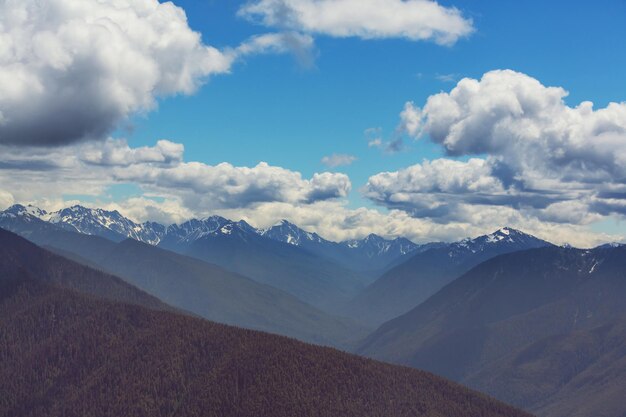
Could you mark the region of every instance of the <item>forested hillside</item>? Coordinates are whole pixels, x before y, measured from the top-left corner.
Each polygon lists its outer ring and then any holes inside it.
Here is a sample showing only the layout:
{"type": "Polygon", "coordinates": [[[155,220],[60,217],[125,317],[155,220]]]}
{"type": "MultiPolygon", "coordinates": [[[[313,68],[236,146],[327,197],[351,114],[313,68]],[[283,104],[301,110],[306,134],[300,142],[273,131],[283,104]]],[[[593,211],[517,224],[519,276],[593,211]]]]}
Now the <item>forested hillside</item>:
{"type": "MultiPolygon", "coordinates": [[[[94,275],[63,268],[60,259],[11,234],[4,233],[1,238],[11,238],[19,243],[13,250],[2,252],[3,267],[0,284],[0,417],[166,416],[263,417],[299,416],[392,417],[414,416],[451,417],[521,417],[527,414],[428,373],[390,365],[274,335],[231,327],[180,314],[99,298],[96,291],[76,292],[66,287],[83,290],[82,280],[92,281],[94,275]],[[55,262],[41,263],[41,253],[55,262]]],[[[135,302],[118,294],[115,299],[135,302]]],[[[126,291],[138,291],[127,285],[126,291]]]]}

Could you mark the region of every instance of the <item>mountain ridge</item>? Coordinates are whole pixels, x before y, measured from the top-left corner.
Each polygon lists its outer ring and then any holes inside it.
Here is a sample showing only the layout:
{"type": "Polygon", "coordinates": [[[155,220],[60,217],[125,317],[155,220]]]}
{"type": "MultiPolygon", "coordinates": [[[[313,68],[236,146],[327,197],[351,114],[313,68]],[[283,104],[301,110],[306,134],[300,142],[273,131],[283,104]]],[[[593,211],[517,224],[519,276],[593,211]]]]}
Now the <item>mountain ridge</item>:
{"type": "Polygon", "coordinates": [[[362,239],[355,239],[339,242],[330,241],[313,232],[308,232],[284,219],[271,227],[264,229],[256,229],[243,220],[235,221],[216,215],[198,219],[190,219],[179,224],[164,225],[156,222],[137,223],[124,216],[116,210],[110,211],[98,208],[88,208],[76,205],[53,212],[47,212],[34,206],[15,204],[0,213],[0,217],[10,215],[35,218],[71,231],[103,237],[117,242],[130,238],[156,246],[171,248],[179,244],[187,244],[210,235],[230,235],[234,238],[243,238],[246,233],[254,233],[270,240],[282,242],[308,250],[320,256],[328,257],[346,267],[365,273],[373,270],[369,275],[372,279],[389,264],[398,258],[423,246],[415,244],[406,238],[385,239],[377,235],[370,235],[362,239]]]}
{"type": "Polygon", "coordinates": [[[422,252],[418,251],[412,256],[388,270],[353,299],[343,312],[352,317],[359,317],[363,323],[370,325],[379,325],[386,321],[403,314],[427,299],[447,284],[475,266],[497,255],[537,247],[550,246],[550,243],[512,228],[504,227],[492,233],[447,244],[434,245],[422,252]]]}

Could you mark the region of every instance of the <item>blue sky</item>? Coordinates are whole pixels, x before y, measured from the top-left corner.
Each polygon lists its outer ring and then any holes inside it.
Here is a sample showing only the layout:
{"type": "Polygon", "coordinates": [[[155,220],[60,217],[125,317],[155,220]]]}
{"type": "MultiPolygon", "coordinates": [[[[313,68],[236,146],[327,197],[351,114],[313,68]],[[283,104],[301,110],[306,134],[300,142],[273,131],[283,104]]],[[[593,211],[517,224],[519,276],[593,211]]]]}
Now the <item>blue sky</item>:
{"type": "MultiPolygon", "coordinates": [[[[156,138],[166,138],[185,143],[187,157],[211,164],[228,161],[235,165],[250,166],[262,161],[300,171],[307,176],[326,168],[320,162],[323,156],[334,153],[353,154],[359,159],[350,166],[336,168],[349,174],[355,186],[351,195],[354,205],[371,204],[359,196],[358,190],[373,173],[401,168],[411,164],[444,155],[441,148],[426,141],[406,142],[407,150],[391,155],[368,147],[364,130],[379,127],[384,137],[392,137],[398,124],[398,111],[408,99],[422,104],[429,95],[452,88],[455,82],[438,80],[438,76],[451,76],[455,81],[465,77],[477,78],[491,69],[512,69],[531,75],[547,85],[563,86],[569,91],[568,104],[573,105],[588,99],[600,106],[625,100],[626,84],[623,69],[626,65],[626,50],[622,47],[626,34],[626,1],[523,2],[506,0],[502,1],[447,1],[440,4],[458,8],[475,22],[476,33],[450,47],[401,39],[368,40],[321,37],[316,39],[318,54],[314,68],[301,68],[289,55],[253,57],[235,67],[231,75],[215,77],[195,95],[161,100],[158,111],[132,119],[133,133],[120,132],[134,144],[151,145],[156,138]]],[[[202,32],[205,42],[221,47],[232,46],[263,29],[238,17],[235,13],[242,2],[230,1],[177,0],[176,4],[185,9],[192,29],[202,32]]]]}
{"type": "MultiPolygon", "coordinates": [[[[94,106],[92,119],[103,118],[88,134],[62,130],[52,153],[47,157],[39,151],[50,145],[37,137],[36,121],[22,136],[34,135],[27,149],[8,134],[4,140],[0,117],[0,146],[5,141],[5,167],[43,161],[59,167],[50,178],[66,187],[30,187],[26,193],[22,182],[44,181],[41,172],[4,168],[6,201],[28,201],[52,208],[75,202],[125,209],[139,221],[156,216],[148,209],[133,211],[140,198],[161,203],[158,219],[178,220],[215,211],[264,225],[282,215],[335,238],[354,237],[372,230],[387,236],[411,234],[413,240],[452,239],[486,231],[491,227],[512,225],[563,241],[588,233],[585,243],[626,237],[621,194],[626,182],[619,167],[626,146],[621,109],[583,115],[578,130],[554,133],[539,111],[532,121],[534,135],[519,139],[515,131],[507,130],[511,140],[499,131],[488,137],[473,137],[464,122],[480,115],[480,100],[503,89],[515,90],[520,104],[549,103],[542,109],[556,112],[555,127],[577,122],[575,106],[584,101],[593,101],[595,111],[625,100],[626,34],[626,1],[442,1],[438,5],[472,24],[473,32],[443,45],[434,38],[415,40],[401,32],[387,36],[337,36],[334,28],[312,29],[304,22],[254,23],[237,14],[246,4],[290,7],[310,0],[256,0],[252,1],[174,0],[177,10],[186,12],[188,28],[182,20],[179,30],[157,25],[151,36],[181,36],[183,64],[197,71],[190,82],[155,80],[113,115],[97,113],[107,106],[94,106]],[[212,168],[223,162],[246,169],[265,162],[281,176],[303,175],[277,191],[260,184],[246,185],[247,194],[213,207],[201,198],[209,185],[193,188],[202,178],[188,178],[193,162],[202,163],[212,176],[212,168]],[[446,121],[446,111],[426,105],[429,98],[441,92],[449,99],[458,82],[465,77],[477,80],[497,69],[513,69],[514,75],[493,74],[497,87],[480,90],[465,103],[456,96],[455,105],[478,106],[449,125],[464,132],[462,151],[427,125],[446,121]],[[277,41],[275,50],[229,53],[255,36],[291,32],[314,39],[314,65],[303,66],[277,41]],[[400,114],[407,102],[414,103],[423,132],[410,132],[400,114]],[[332,201],[343,214],[332,222],[319,219],[308,212],[332,201]],[[596,139],[586,126],[607,119],[615,121],[610,132],[623,136],[596,139]],[[208,68],[198,65],[205,44],[218,49],[224,62],[208,68]],[[152,172],[140,177],[129,164],[156,166],[159,162],[168,174],[167,182],[152,172]],[[398,153],[367,145],[375,137],[385,142],[402,138],[404,145],[398,153]],[[346,166],[326,167],[321,158],[335,154],[350,155],[355,161],[346,166]],[[533,87],[535,82],[569,91],[562,104],[551,102],[552,90],[533,87]],[[108,180],[77,182],[86,169],[102,169],[108,180]],[[323,192],[307,181],[322,172],[344,174],[327,177],[323,192]],[[554,135],[544,152],[558,152],[545,158],[529,148],[554,135]],[[489,221],[489,216],[478,211],[508,209],[511,213],[489,221]],[[184,150],[170,147],[154,148],[159,138],[184,146],[184,150]],[[511,186],[500,172],[503,166],[513,173],[518,185],[511,186]],[[201,33],[201,43],[189,41],[190,30],[201,33]],[[588,145],[596,149],[590,158],[579,154],[588,145]],[[617,145],[614,158],[609,160],[606,148],[617,145]],[[311,201],[308,193],[322,194],[324,201],[311,201]],[[190,192],[179,196],[175,188],[189,186],[190,192]],[[598,185],[598,171],[606,176],[604,187],[598,185]],[[359,212],[361,206],[388,216],[359,212]],[[361,215],[358,227],[348,220],[361,215]],[[88,155],[72,161],[68,154],[88,155]],[[454,185],[445,177],[459,176],[454,185]],[[151,159],[155,151],[164,162],[151,159]],[[436,168],[428,164],[443,160],[436,168]]],[[[65,88],[84,78],[95,83],[117,77],[121,83],[152,75],[120,57],[91,74],[71,65],[66,68],[65,88]],[[130,76],[118,68],[128,64],[130,76]]],[[[73,120],[85,107],[80,97],[57,98],[61,111],[41,110],[41,120],[73,120]]],[[[60,72],[59,63],[39,53],[25,65],[37,77],[50,81],[45,64],[60,72]]],[[[91,31],[91,17],[109,14],[114,8],[106,2],[79,11],[91,31]]],[[[59,28],[76,12],[68,7],[78,0],[55,0],[59,28]]],[[[407,3],[434,4],[428,0],[368,0],[368,7],[390,8],[407,3]]],[[[120,26],[145,19],[137,0],[127,0],[130,13],[120,26]]],[[[172,63],[158,56],[145,56],[166,71],[172,63]]],[[[175,9],[151,0],[143,4],[168,13],[175,9]]],[[[248,175],[228,166],[222,176],[248,175]]],[[[75,41],[59,34],[61,49],[75,41]]],[[[507,114],[501,121],[528,122],[507,114]]],[[[9,11],[4,11],[5,26],[13,24],[9,11]]],[[[0,100],[0,116],[11,108],[0,100]]],[[[491,109],[496,112],[510,102],[505,100],[491,109]]],[[[244,180],[228,178],[225,183],[238,185],[244,180]]],[[[87,50],[73,59],[91,59],[87,50]]],[[[111,58],[114,54],[100,55],[97,62],[111,58]]],[[[31,9],[29,18],[36,20],[38,11],[31,9]]]]}

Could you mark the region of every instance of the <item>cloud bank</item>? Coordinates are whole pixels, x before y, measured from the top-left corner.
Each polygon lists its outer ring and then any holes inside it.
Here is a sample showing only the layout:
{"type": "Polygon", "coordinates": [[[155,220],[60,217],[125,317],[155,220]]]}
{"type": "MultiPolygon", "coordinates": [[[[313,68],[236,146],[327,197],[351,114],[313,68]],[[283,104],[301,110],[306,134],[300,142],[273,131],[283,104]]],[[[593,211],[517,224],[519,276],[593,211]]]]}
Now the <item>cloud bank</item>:
{"type": "Polygon", "coordinates": [[[147,194],[178,198],[193,212],[208,212],[219,209],[243,208],[262,202],[281,202],[293,204],[307,204],[346,197],[351,189],[351,182],[345,174],[325,172],[317,173],[306,179],[298,172],[275,166],[262,162],[253,167],[237,167],[227,163],[215,165],[184,161],[184,145],[160,139],[155,146],[132,148],[123,140],[108,139],[104,142],[91,142],[50,149],[31,147],[1,147],[0,174],[6,193],[25,201],[37,196],[53,196],[77,194],[98,196],[104,194],[111,184],[135,184],[141,187],[147,194]]]}

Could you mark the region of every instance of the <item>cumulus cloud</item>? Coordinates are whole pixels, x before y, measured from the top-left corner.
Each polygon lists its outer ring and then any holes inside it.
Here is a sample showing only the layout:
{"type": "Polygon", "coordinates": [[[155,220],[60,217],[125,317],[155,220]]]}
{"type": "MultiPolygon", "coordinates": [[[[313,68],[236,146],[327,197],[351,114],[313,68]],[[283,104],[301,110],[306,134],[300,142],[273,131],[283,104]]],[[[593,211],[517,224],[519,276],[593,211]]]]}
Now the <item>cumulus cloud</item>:
{"type": "Polygon", "coordinates": [[[234,62],[253,54],[293,52],[304,61],[313,41],[307,35],[289,34],[269,34],[253,37],[239,46],[221,51],[202,42],[201,35],[189,27],[184,10],[170,2],[161,3],[157,0],[24,0],[0,2],[0,143],[23,145],[59,145],[86,139],[103,138],[130,114],[154,110],[158,98],[180,94],[193,94],[211,75],[228,73],[234,62]]]}
{"type": "Polygon", "coordinates": [[[432,0],[253,0],[241,7],[238,14],[243,17],[266,26],[336,37],[357,37],[365,39],[402,38],[414,41],[432,41],[444,45],[451,45],[474,31],[472,21],[464,17],[458,9],[451,7],[444,7],[432,0]]]}
{"type": "Polygon", "coordinates": [[[362,192],[366,197],[380,204],[393,208],[402,209],[418,217],[434,217],[440,219],[445,217],[458,204],[471,199],[477,203],[489,201],[494,202],[495,198],[505,196],[506,192],[500,181],[491,175],[491,168],[484,159],[472,159],[467,162],[455,161],[447,159],[438,159],[433,161],[427,161],[396,172],[388,172],[380,173],[370,177],[362,192]]]}
{"type": "Polygon", "coordinates": [[[547,87],[528,75],[508,70],[487,72],[480,80],[464,78],[448,93],[442,93],[429,97],[424,107],[420,109],[408,102],[402,116],[407,132],[417,135],[426,134],[435,142],[441,144],[451,156],[489,154],[497,157],[517,171],[534,170],[550,177],[590,183],[626,178],[626,103],[611,103],[606,107],[594,111],[592,103],[587,101],[575,107],[568,106],[564,100],[568,93],[562,87],[547,87]]]}
{"type": "Polygon", "coordinates": [[[79,155],[80,160],[87,163],[105,166],[127,166],[144,163],[175,164],[182,162],[183,158],[184,148],[182,144],[176,143],[166,140],[159,140],[154,148],[146,146],[138,148],[132,148],[123,140],[108,139],[102,144],[90,144],[83,146],[79,155]]]}
{"type": "Polygon", "coordinates": [[[185,162],[183,156],[183,145],[165,140],[159,140],[155,146],[131,148],[126,141],[109,139],[103,142],[91,142],[50,149],[31,147],[0,147],[0,179],[19,200],[28,200],[35,196],[53,196],[72,194],[101,196],[111,184],[135,183],[146,192],[153,195],[180,198],[187,207],[196,210],[199,206],[208,209],[246,207],[259,202],[282,202],[309,204],[319,201],[346,197],[351,188],[351,182],[345,174],[325,172],[315,174],[309,179],[303,178],[300,173],[262,162],[253,167],[237,167],[227,163],[210,165],[199,162],[185,162]]]}
{"type": "Polygon", "coordinates": [[[358,159],[355,156],[346,154],[333,154],[328,156],[324,156],[321,161],[324,165],[332,168],[341,166],[345,166],[350,165],[358,159]]]}
{"type": "Polygon", "coordinates": [[[508,70],[486,72],[480,80],[464,78],[449,92],[443,92],[429,97],[422,108],[409,101],[400,114],[400,130],[417,139],[426,137],[439,144],[450,157],[476,157],[465,161],[444,159],[418,164],[396,172],[378,174],[371,177],[363,191],[368,198],[386,207],[402,209],[415,216],[428,216],[439,222],[464,220],[472,212],[484,212],[487,206],[501,210],[506,206],[530,218],[553,224],[585,225],[601,220],[606,216],[626,214],[626,103],[612,103],[595,111],[591,102],[584,102],[574,107],[565,103],[567,92],[564,88],[545,86],[531,76],[508,70]]]}
{"type": "Polygon", "coordinates": [[[220,208],[245,207],[258,202],[282,201],[287,202],[308,202],[345,197],[351,188],[351,184],[346,174],[326,173],[316,174],[310,179],[303,179],[300,173],[279,167],[271,166],[263,161],[254,167],[236,167],[228,163],[223,163],[213,166],[197,162],[189,162],[168,168],[140,165],[114,171],[114,178],[120,182],[134,182],[154,190],[175,191],[184,198],[188,205],[220,208]]]}

